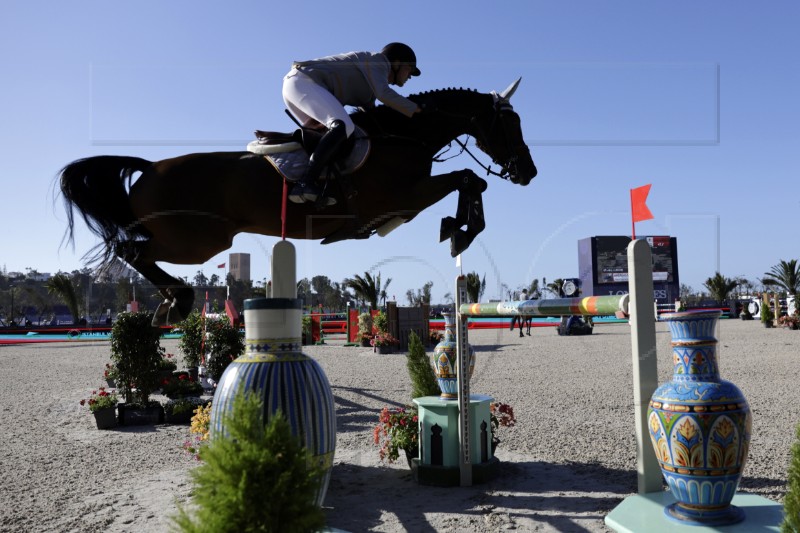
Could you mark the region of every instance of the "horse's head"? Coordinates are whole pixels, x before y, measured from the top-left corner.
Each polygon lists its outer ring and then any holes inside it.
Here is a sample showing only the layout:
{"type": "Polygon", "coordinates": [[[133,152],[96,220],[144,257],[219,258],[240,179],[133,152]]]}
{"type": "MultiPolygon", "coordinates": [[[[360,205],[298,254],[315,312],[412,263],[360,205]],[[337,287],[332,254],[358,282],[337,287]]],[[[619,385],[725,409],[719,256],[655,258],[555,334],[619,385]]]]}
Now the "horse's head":
{"type": "Polygon", "coordinates": [[[518,184],[527,185],[537,173],[528,148],[523,139],[519,116],[513,109],[510,100],[520,81],[519,79],[503,92],[487,94],[465,89],[446,89],[413,95],[409,98],[415,101],[429,114],[445,118],[445,122],[450,124],[457,135],[468,134],[475,138],[478,148],[491,157],[495,164],[500,165],[501,169],[497,174],[518,184]]]}
{"type": "Polygon", "coordinates": [[[499,94],[492,92],[493,104],[492,108],[473,117],[473,128],[471,134],[475,137],[478,148],[491,157],[494,162],[501,166],[501,177],[507,177],[514,183],[526,185],[537,175],[537,170],[522,134],[520,116],[513,110],[510,99],[522,79],[520,78],[510,85],[506,90],[499,94]]]}

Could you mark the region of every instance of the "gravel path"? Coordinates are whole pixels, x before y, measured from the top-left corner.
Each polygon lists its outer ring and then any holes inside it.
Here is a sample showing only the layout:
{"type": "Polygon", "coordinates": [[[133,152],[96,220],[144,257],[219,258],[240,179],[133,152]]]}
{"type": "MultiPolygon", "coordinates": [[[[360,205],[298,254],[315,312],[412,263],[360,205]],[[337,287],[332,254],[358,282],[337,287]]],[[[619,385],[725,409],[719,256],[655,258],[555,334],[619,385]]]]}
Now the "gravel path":
{"type": "MultiPolygon", "coordinates": [[[[504,529],[551,531],[607,531],[602,518],[636,488],[630,338],[628,324],[599,324],[591,337],[558,337],[552,328],[533,328],[530,338],[504,330],[484,330],[469,333],[478,356],[471,389],[513,405],[518,422],[516,428],[503,430],[497,456],[502,460],[500,474],[490,483],[467,488],[443,489],[416,485],[404,464],[380,464],[371,432],[381,407],[410,403],[410,387],[403,354],[377,356],[369,349],[332,345],[309,347],[304,351],[319,361],[329,377],[337,403],[338,438],[334,470],[325,505],[329,526],[351,531],[493,531],[504,529]]],[[[181,449],[189,427],[165,425],[98,431],[91,416],[78,402],[101,384],[102,367],[109,359],[108,342],[81,342],[0,346],[0,423],[6,444],[0,456],[0,531],[167,531],[177,503],[188,503],[191,488],[187,474],[197,463],[181,449]]],[[[794,426],[800,421],[800,391],[795,383],[800,360],[800,332],[763,328],[758,322],[720,321],[721,376],[737,384],[750,402],[754,419],[750,457],[739,489],[779,501],[783,496],[794,426]]],[[[668,381],[671,371],[670,337],[665,324],[658,324],[659,382],[668,381]]],[[[178,353],[176,340],[162,342],[169,353],[178,353]]]]}

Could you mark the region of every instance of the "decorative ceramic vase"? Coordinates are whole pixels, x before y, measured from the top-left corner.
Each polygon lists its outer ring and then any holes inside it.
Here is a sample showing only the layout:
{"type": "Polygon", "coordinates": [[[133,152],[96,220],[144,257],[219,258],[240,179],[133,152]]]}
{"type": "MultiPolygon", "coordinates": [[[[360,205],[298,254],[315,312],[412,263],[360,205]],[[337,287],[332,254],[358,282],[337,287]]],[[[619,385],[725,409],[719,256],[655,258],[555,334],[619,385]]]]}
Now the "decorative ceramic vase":
{"type": "Polygon", "coordinates": [[[665,508],[665,513],[670,519],[694,525],[716,526],[732,524],[744,520],[744,512],[731,504],[746,462],[751,434],[751,414],[746,399],[735,385],[720,378],[717,360],[717,342],[715,328],[721,311],[680,312],[661,315],[668,323],[672,337],[674,371],[672,380],[660,386],[652,396],[647,413],[650,436],[665,480],[677,502],[665,508]]]}
{"type": "MultiPolygon", "coordinates": [[[[456,351],[455,318],[454,313],[446,312],[443,315],[445,323],[445,330],[443,339],[436,345],[432,359],[434,370],[441,393],[441,399],[455,400],[458,396],[458,387],[457,383],[458,369],[458,364],[456,351]]],[[[475,356],[473,348],[467,344],[467,351],[469,355],[470,378],[474,370],[475,356]]]]}
{"type": "Polygon", "coordinates": [[[279,409],[287,419],[293,432],[325,470],[317,495],[317,505],[322,506],[330,477],[336,442],[336,425],[334,403],[331,387],[324,372],[317,362],[301,352],[301,300],[292,298],[258,298],[244,301],[246,352],[230,364],[223,373],[213,399],[210,420],[211,435],[225,434],[222,414],[229,411],[236,394],[241,391],[254,391],[263,400],[265,422],[279,409]]]}

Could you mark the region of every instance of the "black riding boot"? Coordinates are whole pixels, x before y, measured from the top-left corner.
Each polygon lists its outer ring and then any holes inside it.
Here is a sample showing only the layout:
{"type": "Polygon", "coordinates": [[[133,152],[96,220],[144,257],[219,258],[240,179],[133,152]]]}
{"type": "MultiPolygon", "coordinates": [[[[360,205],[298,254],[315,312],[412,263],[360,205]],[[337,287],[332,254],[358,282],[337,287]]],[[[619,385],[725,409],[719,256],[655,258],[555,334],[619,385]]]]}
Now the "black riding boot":
{"type": "MultiPolygon", "coordinates": [[[[314,202],[321,192],[316,182],[322,172],[347,138],[345,123],[340,120],[333,120],[330,128],[320,140],[314,152],[310,157],[308,170],[305,175],[293,188],[288,199],[296,203],[302,203],[306,201],[314,202]]],[[[332,196],[325,198],[326,205],[332,205],[337,202],[332,196]]]]}

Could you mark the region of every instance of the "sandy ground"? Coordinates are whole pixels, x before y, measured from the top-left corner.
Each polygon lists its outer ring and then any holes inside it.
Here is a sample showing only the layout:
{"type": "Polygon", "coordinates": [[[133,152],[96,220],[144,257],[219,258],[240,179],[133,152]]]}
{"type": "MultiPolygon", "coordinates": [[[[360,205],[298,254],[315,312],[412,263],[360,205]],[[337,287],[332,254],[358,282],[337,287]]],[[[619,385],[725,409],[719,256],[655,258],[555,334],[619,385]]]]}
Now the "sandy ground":
{"type": "MultiPolygon", "coordinates": [[[[607,531],[602,518],[623,499],[636,491],[630,336],[628,324],[597,325],[593,336],[559,337],[552,328],[534,328],[530,337],[506,330],[477,331],[469,334],[478,356],[471,389],[513,405],[518,427],[501,431],[500,474],[489,483],[466,488],[439,488],[416,485],[405,463],[381,464],[371,436],[380,408],[410,403],[410,387],[403,354],[377,355],[369,349],[330,345],[309,347],[304,351],[318,360],[327,373],[336,400],[338,433],[335,463],[325,504],[328,526],[349,531],[607,531]]],[[[0,531],[168,531],[178,504],[190,502],[189,471],[198,464],[180,448],[188,436],[188,426],[161,425],[100,431],[79,401],[100,385],[103,367],[109,359],[108,342],[69,342],[0,347],[0,423],[4,444],[0,457],[0,531]]],[[[793,429],[800,420],[800,389],[796,383],[800,361],[800,332],[763,328],[759,322],[720,321],[721,376],[739,385],[750,403],[754,418],[750,457],[739,489],[779,501],[783,498],[793,429]]],[[[660,383],[671,375],[670,337],[665,324],[657,324],[660,383]]],[[[178,354],[177,340],[163,341],[168,352],[178,354]]]]}

